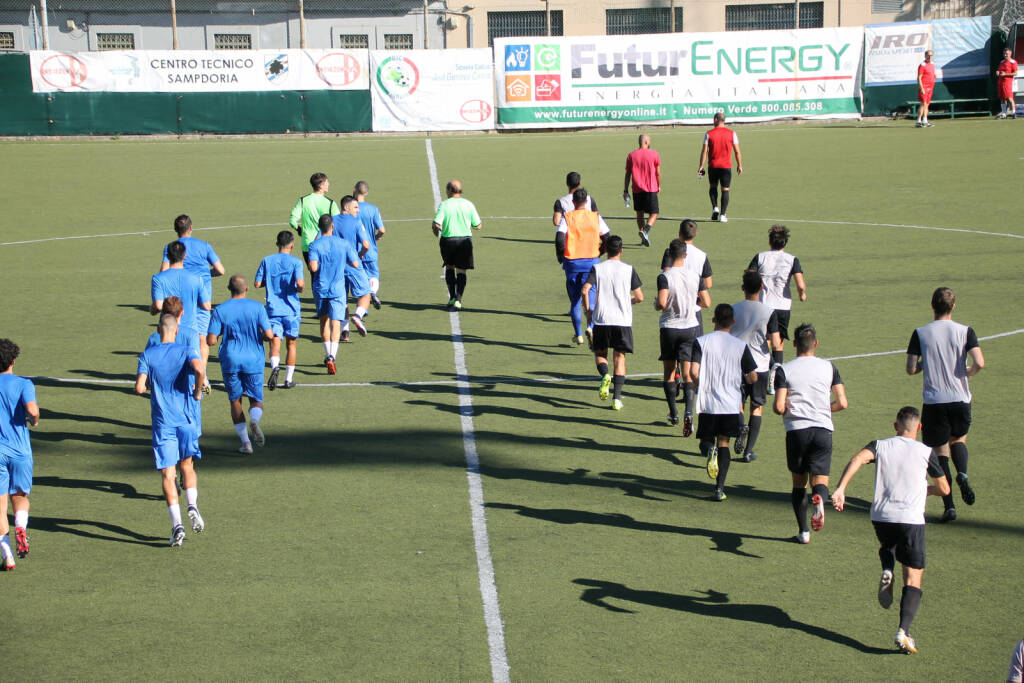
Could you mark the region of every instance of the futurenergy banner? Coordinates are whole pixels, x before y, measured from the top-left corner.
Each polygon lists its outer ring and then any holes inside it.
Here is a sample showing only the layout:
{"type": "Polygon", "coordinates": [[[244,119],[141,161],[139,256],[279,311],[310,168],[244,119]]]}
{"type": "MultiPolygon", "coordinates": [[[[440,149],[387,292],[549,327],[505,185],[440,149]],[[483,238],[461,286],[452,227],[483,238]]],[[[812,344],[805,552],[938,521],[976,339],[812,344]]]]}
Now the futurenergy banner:
{"type": "Polygon", "coordinates": [[[789,117],[812,118],[858,118],[860,114],[859,74],[864,29],[852,28],[554,38],[511,38],[494,40],[498,98],[498,128],[564,127],[620,124],[625,122],[708,123],[715,112],[722,110],[731,121],[753,121],[789,117]]]}
{"type": "Polygon", "coordinates": [[[373,126],[373,131],[399,131],[486,130],[494,128],[494,88],[492,54],[491,49],[451,49],[436,50],[371,51],[369,56],[373,126]]]}
{"type": "Polygon", "coordinates": [[[291,90],[366,90],[370,86],[367,72],[368,50],[288,50],[203,51],[114,51],[65,53],[50,51],[29,52],[33,92],[225,92],[291,90]]]}

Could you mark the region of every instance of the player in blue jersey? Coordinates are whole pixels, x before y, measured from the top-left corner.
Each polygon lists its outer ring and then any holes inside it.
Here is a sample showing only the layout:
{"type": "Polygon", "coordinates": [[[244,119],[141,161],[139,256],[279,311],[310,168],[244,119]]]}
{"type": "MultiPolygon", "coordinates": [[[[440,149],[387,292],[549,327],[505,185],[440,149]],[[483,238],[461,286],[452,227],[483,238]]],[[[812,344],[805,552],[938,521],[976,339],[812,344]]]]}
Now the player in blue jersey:
{"type": "Polygon", "coordinates": [[[378,249],[377,242],[383,238],[386,232],[379,208],[375,205],[366,201],[366,197],[369,191],[369,187],[367,181],[359,181],[355,184],[353,194],[359,205],[358,216],[368,234],[370,246],[367,254],[363,256],[362,263],[368,277],[371,290],[371,302],[376,309],[381,309],[381,302],[378,295],[380,284],[380,273],[378,259],[378,249]]]}
{"type": "Polygon", "coordinates": [[[173,315],[162,314],[158,327],[161,343],[143,351],[138,360],[138,371],[135,389],[137,394],[144,395],[148,385],[150,392],[152,436],[152,445],[156,468],[161,472],[163,492],[172,523],[171,546],[181,546],[185,536],[179,505],[176,482],[178,466],[180,467],[186,494],[189,518],[194,532],[199,534],[206,526],[197,506],[198,490],[193,461],[202,458],[198,443],[198,429],[190,417],[189,402],[201,400],[205,368],[198,352],[183,344],[175,343],[178,327],[177,321],[173,315]]]}
{"type": "MultiPolygon", "coordinates": [[[[181,321],[183,314],[183,308],[181,300],[175,296],[169,296],[163,302],[161,315],[171,314],[179,325],[173,342],[184,345],[202,355],[200,349],[199,335],[193,329],[181,326],[181,321]]],[[[202,415],[201,402],[192,399],[191,394],[195,387],[190,385],[190,390],[187,408],[190,419],[195,426],[197,438],[202,436],[202,415]]],[[[147,339],[146,349],[159,345],[163,342],[160,333],[156,331],[147,339]]],[[[204,373],[208,364],[204,359],[203,363],[204,373]]]]}
{"type": "Polygon", "coordinates": [[[359,203],[350,195],[345,195],[341,201],[342,213],[334,217],[334,234],[351,246],[360,260],[360,266],[345,266],[345,279],[347,295],[357,300],[355,313],[342,324],[342,341],[349,341],[348,331],[350,322],[355,326],[360,335],[365,337],[367,333],[363,320],[370,304],[372,290],[366,269],[362,265],[362,261],[370,252],[370,240],[367,230],[359,219],[359,203]]]}
{"type": "Polygon", "coordinates": [[[7,512],[8,496],[14,511],[16,545],[18,557],[25,557],[29,551],[27,531],[29,507],[28,497],[31,489],[33,472],[33,458],[27,425],[38,426],[40,414],[33,383],[28,379],[12,374],[15,361],[20,352],[19,347],[9,339],[0,339],[0,549],[2,553],[0,571],[11,571],[16,567],[10,544],[7,512]]]}
{"type": "Polygon", "coordinates": [[[341,332],[341,323],[345,318],[347,309],[345,291],[347,268],[361,268],[358,255],[349,243],[343,240],[335,234],[333,217],[324,214],[320,220],[321,237],[311,244],[309,254],[309,268],[318,275],[314,285],[321,304],[318,313],[320,318],[321,332],[325,353],[324,363],[330,376],[336,374],[336,359],[341,332]]]}
{"type": "Polygon", "coordinates": [[[263,413],[263,370],[265,362],[264,340],[271,340],[275,337],[265,307],[254,301],[246,298],[248,287],[244,276],[237,274],[230,277],[228,287],[231,299],[217,306],[212,315],[207,341],[212,348],[217,342],[217,337],[222,335],[223,341],[219,355],[223,378],[228,395],[232,422],[241,442],[240,453],[249,454],[253,453],[253,442],[258,446],[265,446],[265,437],[260,424],[263,413]],[[247,434],[245,417],[241,400],[243,395],[249,398],[249,428],[247,434]]]}
{"type": "MultiPolygon", "coordinates": [[[[165,250],[169,265],[166,269],[154,275],[151,281],[151,315],[156,315],[161,312],[163,300],[172,295],[180,298],[183,305],[183,315],[181,325],[195,330],[199,334],[199,325],[200,311],[208,312],[211,308],[211,296],[204,287],[201,278],[185,269],[184,262],[187,253],[185,244],[179,240],[166,245],[165,250]]],[[[208,383],[202,388],[207,394],[210,390],[208,383]]]]}
{"type": "Polygon", "coordinates": [[[303,276],[302,261],[291,255],[294,244],[294,235],[288,230],[277,233],[278,253],[268,256],[261,261],[254,279],[254,287],[266,289],[266,310],[274,333],[270,353],[271,372],[267,384],[269,390],[273,391],[277,386],[280,368],[280,351],[282,335],[286,340],[286,377],[282,388],[292,388],[297,355],[297,339],[299,335],[301,311],[298,293],[303,291],[305,282],[303,276]]]}
{"type": "MultiPolygon", "coordinates": [[[[192,237],[193,226],[189,216],[182,214],[175,219],[173,226],[180,242],[185,245],[185,256],[183,266],[185,270],[199,277],[203,284],[205,297],[212,302],[212,277],[218,277],[225,274],[225,269],[218,256],[210,244],[202,240],[192,237]]],[[[204,364],[208,363],[209,351],[205,338],[209,323],[210,313],[209,309],[201,309],[197,311],[195,328],[200,341],[200,351],[204,364]]],[[[160,271],[162,272],[170,268],[170,261],[165,246],[160,271]]],[[[209,394],[208,383],[203,389],[209,394]]]]}

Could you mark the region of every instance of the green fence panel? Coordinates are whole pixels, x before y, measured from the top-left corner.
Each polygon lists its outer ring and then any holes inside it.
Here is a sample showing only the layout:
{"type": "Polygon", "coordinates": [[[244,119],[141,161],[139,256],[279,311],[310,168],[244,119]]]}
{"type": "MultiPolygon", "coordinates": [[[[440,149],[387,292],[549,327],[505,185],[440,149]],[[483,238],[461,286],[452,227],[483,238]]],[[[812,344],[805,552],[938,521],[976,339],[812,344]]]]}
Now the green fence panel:
{"type": "MultiPolygon", "coordinates": [[[[864,116],[887,116],[902,109],[906,111],[906,101],[917,101],[918,93],[916,85],[893,85],[864,87],[864,116]]],[[[965,99],[990,98],[991,86],[989,80],[966,80],[962,81],[942,82],[936,83],[933,99],[937,100],[948,99],[965,99]]]]}

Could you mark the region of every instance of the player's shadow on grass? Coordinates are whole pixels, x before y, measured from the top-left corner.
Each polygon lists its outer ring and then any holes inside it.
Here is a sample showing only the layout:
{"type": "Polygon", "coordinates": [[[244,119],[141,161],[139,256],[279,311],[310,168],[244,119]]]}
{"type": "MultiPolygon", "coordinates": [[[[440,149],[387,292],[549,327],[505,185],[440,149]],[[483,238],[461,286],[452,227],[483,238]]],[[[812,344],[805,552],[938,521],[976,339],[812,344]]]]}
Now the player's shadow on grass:
{"type": "Polygon", "coordinates": [[[702,616],[728,619],[798,631],[867,654],[897,654],[895,650],[868,646],[853,638],[822,627],[794,620],[782,609],[773,605],[752,603],[733,603],[729,601],[728,594],[714,590],[696,591],[702,595],[692,596],[653,591],[632,589],[623,584],[606,581],[580,578],[572,582],[585,587],[580,597],[583,601],[615,613],[635,614],[635,610],[611,604],[611,600],[676,610],[702,616]]]}
{"type": "Polygon", "coordinates": [[[134,388],[124,381],[129,379],[134,382],[135,375],[116,375],[91,371],[74,370],[70,372],[78,372],[88,375],[92,378],[120,382],[116,384],[111,384],[95,382],[76,381],[72,379],[62,380],[44,377],[32,377],[33,381],[36,385],[67,388],[71,387],[93,391],[110,391],[135,396],[134,388]]]}
{"type": "MultiPolygon", "coordinates": [[[[150,311],[150,304],[117,304],[117,307],[121,308],[125,308],[132,309],[149,313],[150,311]]],[[[154,320],[156,317],[154,315],[154,320]]]]}
{"type": "MultiPolygon", "coordinates": [[[[471,386],[471,393],[475,399],[482,398],[496,399],[501,398],[524,399],[531,400],[558,409],[586,409],[594,406],[587,402],[540,394],[526,394],[499,390],[494,387],[501,383],[500,379],[494,382],[482,380],[474,380],[471,386]]],[[[429,384],[406,384],[398,386],[403,390],[415,394],[437,394],[458,395],[458,388],[452,384],[445,385],[429,384]]]]}
{"type": "MultiPolygon", "coordinates": [[[[544,314],[507,310],[482,309],[467,303],[462,313],[473,314],[496,314],[504,316],[517,316],[547,322],[555,322],[564,321],[565,315],[544,314]]],[[[384,308],[391,307],[401,310],[419,311],[436,310],[448,311],[446,302],[432,303],[428,304],[394,301],[388,301],[384,303],[384,308]]],[[[451,334],[437,336],[446,341],[451,341],[451,334]]]]}
{"type": "Polygon", "coordinates": [[[121,420],[95,415],[84,415],[68,413],[41,408],[40,413],[41,420],[67,420],[75,422],[93,422],[128,428],[150,430],[150,425],[138,424],[121,420]]]}
{"type": "Polygon", "coordinates": [[[161,537],[148,536],[134,532],[124,527],[104,522],[65,518],[32,516],[32,527],[39,530],[60,533],[65,533],[88,538],[155,547],[167,547],[167,540],[161,537]],[[105,534],[87,530],[80,527],[93,527],[101,531],[108,532],[105,534]]]}
{"type": "Polygon", "coordinates": [[[128,446],[140,448],[152,448],[152,442],[151,438],[126,438],[110,432],[99,434],[85,434],[77,432],[56,432],[37,430],[32,433],[32,440],[51,442],[60,442],[70,440],[87,442],[110,446],[128,446]]]}
{"type": "MultiPolygon", "coordinates": [[[[549,356],[560,355],[576,355],[572,353],[558,352],[551,349],[564,348],[557,345],[527,344],[463,334],[462,341],[467,344],[478,344],[486,346],[506,347],[523,351],[542,353],[549,356]]],[[[378,336],[399,341],[426,341],[451,342],[451,334],[430,333],[407,330],[405,331],[379,331],[372,333],[378,336]]]]}
{"type": "Polygon", "coordinates": [[[677,534],[687,536],[708,538],[715,546],[710,550],[725,552],[748,558],[763,559],[761,556],[745,552],[740,549],[744,539],[787,542],[791,539],[712,530],[699,528],[638,521],[627,515],[614,513],[602,514],[570,509],[542,509],[503,503],[485,503],[485,507],[512,510],[522,516],[560,524],[582,524],[599,525],[639,531],[677,534]]]}
{"type": "Polygon", "coordinates": [[[479,238],[483,239],[499,241],[520,243],[541,244],[549,246],[553,246],[553,241],[549,239],[536,239],[516,238],[486,235],[479,238]]]}
{"type": "Polygon", "coordinates": [[[129,499],[156,501],[164,500],[163,496],[159,495],[139,493],[133,485],[117,482],[111,482],[98,480],[68,479],[53,476],[33,477],[33,485],[78,489],[85,489],[117,494],[129,499]]]}

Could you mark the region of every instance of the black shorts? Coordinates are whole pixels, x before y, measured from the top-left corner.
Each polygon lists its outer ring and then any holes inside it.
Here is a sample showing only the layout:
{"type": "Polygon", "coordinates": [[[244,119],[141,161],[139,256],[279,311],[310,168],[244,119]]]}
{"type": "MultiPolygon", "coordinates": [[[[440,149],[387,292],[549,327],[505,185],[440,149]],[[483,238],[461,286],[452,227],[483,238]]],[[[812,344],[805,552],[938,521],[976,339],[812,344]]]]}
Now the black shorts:
{"type": "Polygon", "coordinates": [[[790,471],[795,474],[802,474],[806,473],[829,476],[830,472],[832,449],[832,431],[819,427],[810,427],[786,432],[786,447],[787,465],[790,471]]]}
{"type": "Polygon", "coordinates": [[[917,569],[924,569],[926,561],[925,534],[925,525],[872,521],[876,535],[882,548],[894,549],[896,559],[904,566],[917,569]]]}
{"type": "Polygon", "coordinates": [[[967,435],[972,419],[971,404],[962,402],[935,404],[924,404],[921,412],[922,440],[925,445],[934,448],[948,443],[951,438],[958,438],[967,435]]]}
{"type": "Polygon", "coordinates": [[[658,360],[671,361],[689,362],[694,340],[699,336],[697,327],[689,328],[660,328],[660,346],[661,354],[658,360]]]}
{"type": "Polygon", "coordinates": [[[715,441],[717,437],[736,437],[740,434],[742,423],[742,414],[715,414],[699,413],[698,418],[697,439],[703,441],[715,441]]]}
{"type": "Polygon", "coordinates": [[[606,350],[610,349],[624,353],[633,353],[633,337],[631,327],[604,325],[595,325],[593,328],[593,347],[595,351],[600,350],[606,350]]]}
{"type": "Polygon", "coordinates": [[[655,214],[660,213],[659,208],[658,192],[633,191],[633,205],[636,212],[647,214],[655,214]]]}
{"type": "Polygon", "coordinates": [[[788,330],[792,311],[788,310],[775,309],[775,313],[779,328],[779,332],[781,339],[786,340],[790,339],[788,330]]]}
{"type": "Polygon", "coordinates": [[[719,184],[724,187],[731,187],[732,168],[708,168],[708,177],[709,181],[712,185],[719,184]]]}
{"type": "Polygon", "coordinates": [[[473,249],[472,241],[471,237],[441,237],[439,242],[442,259],[444,265],[460,269],[468,270],[474,268],[473,249]]]}
{"type": "Polygon", "coordinates": [[[759,407],[766,405],[767,396],[768,372],[758,372],[756,381],[752,384],[743,383],[742,388],[742,393],[744,400],[750,398],[752,406],[759,407]]]}

